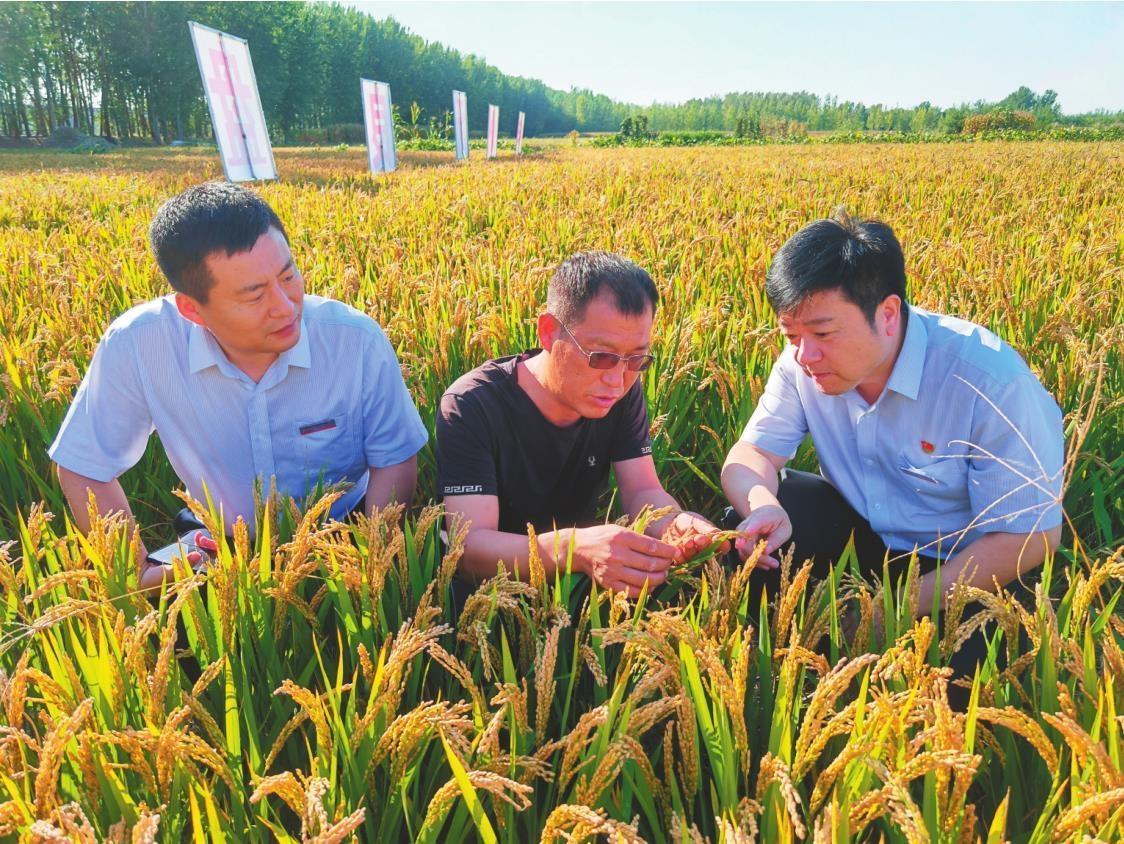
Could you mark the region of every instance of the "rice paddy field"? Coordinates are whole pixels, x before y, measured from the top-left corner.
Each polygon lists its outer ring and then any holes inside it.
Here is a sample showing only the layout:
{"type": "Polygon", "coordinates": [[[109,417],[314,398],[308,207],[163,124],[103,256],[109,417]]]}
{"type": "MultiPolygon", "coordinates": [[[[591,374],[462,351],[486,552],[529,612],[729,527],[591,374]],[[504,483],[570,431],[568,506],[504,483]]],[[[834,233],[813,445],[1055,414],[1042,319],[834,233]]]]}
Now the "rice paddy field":
{"type": "MultiPolygon", "coordinates": [[[[841,565],[829,582],[814,582],[799,558],[787,562],[781,595],[773,605],[751,606],[744,589],[754,558],[739,570],[702,560],[639,604],[595,590],[587,599],[571,577],[487,581],[454,619],[449,588],[462,532],[439,544],[432,443],[421,455],[421,505],[354,524],[325,523],[326,499],[306,511],[272,500],[255,526],[213,526],[232,535],[209,576],[186,576],[157,600],[135,593],[134,539],[116,520],[97,519],[86,537],[71,528],[46,452],[104,326],[130,305],[167,292],[145,245],[147,223],[163,198],[222,171],[210,151],[132,151],[94,156],[0,152],[0,711],[0,840],[39,841],[826,841],[1119,841],[1124,835],[1124,272],[1124,144],[1008,143],[606,150],[554,147],[538,155],[454,166],[445,153],[404,153],[399,173],[372,179],[362,150],[277,150],[281,180],[259,188],[285,221],[309,291],[338,297],[368,312],[386,328],[427,425],[446,384],[485,359],[529,347],[551,268],[576,249],[617,250],[649,269],[664,296],[655,329],[657,363],[645,376],[660,476],[682,503],[717,517],[719,465],[754,406],[781,343],[762,291],[769,256],[802,225],[844,203],[851,213],[890,222],[904,244],[913,302],[983,323],[1023,354],[1064,410],[1067,445],[1064,546],[1036,577],[1036,606],[958,589],[940,623],[913,621],[915,597],[908,561],[892,566],[884,583],[860,583],[841,565]],[[959,642],[983,623],[991,632],[991,653],[974,678],[954,679],[946,665],[959,642]],[[956,683],[968,685],[963,706],[948,702],[956,683]]],[[[176,479],[156,442],[123,481],[150,548],[170,541],[176,479]]],[[[802,449],[797,466],[814,468],[814,453],[802,449]]]]}

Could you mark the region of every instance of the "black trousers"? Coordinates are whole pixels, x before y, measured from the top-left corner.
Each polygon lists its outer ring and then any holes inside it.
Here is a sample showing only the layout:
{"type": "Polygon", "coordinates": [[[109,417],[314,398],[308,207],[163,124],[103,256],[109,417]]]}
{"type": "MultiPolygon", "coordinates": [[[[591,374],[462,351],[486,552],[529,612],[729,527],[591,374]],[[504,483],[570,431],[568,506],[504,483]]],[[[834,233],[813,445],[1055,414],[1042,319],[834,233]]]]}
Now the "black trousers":
{"type": "MultiPolygon", "coordinates": [[[[813,578],[825,579],[852,536],[860,572],[865,579],[882,578],[887,552],[891,558],[889,569],[892,582],[905,577],[906,564],[913,551],[888,548],[871,526],[828,481],[816,474],[784,469],[778,489],[778,501],[789,516],[793,530],[791,540],[779,549],[778,555],[794,550],[794,561],[799,563],[813,558],[813,578]]],[[[971,679],[976,669],[987,657],[987,638],[994,634],[995,624],[988,624],[971,636],[950,660],[955,677],[971,679]]],[[[763,591],[771,600],[776,597],[780,579],[779,570],[756,569],[750,579],[752,606],[757,606],[763,591]]],[[[1033,607],[1033,584],[1012,582],[1007,587],[1024,606],[1033,607]]],[[[966,706],[968,695],[966,691],[950,685],[949,692],[950,702],[959,708],[966,706]]],[[[923,575],[937,569],[937,557],[919,554],[919,571],[923,575]]],[[[729,507],[723,517],[723,526],[732,530],[742,519],[729,507]]],[[[979,610],[980,605],[973,603],[964,608],[964,619],[979,610]]],[[[1000,647],[997,661],[1002,668],[1006,664],[1005,647],[1000,647]]],[[[941,633],[942,612],[935,620],[941,633]]],[[[1024,649],[1028,644],[1024,636],[1019,646],[1024,649]]]]}

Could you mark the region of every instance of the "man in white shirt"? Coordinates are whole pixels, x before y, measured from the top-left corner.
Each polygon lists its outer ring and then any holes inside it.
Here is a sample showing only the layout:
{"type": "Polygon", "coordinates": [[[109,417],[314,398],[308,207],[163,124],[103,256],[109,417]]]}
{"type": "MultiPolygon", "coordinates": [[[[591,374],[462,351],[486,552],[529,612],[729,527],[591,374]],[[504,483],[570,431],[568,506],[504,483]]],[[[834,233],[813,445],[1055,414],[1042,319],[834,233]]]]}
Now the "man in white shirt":
{"type": "MultiPolygon", "coordinates": [[[[50,451],[76,524],[86,530],[88,493],[94,493],[99,511],[133,514],[117,477],[140,460],[152,431],[157,432],[174,470],[193,497],[204,499],[204,484],[228,526],[241,516],[254,528],[254,484],[300,499],[321,485],[345,483],[348,490],[332,510],[333,516],[412,499],[416,483],[416,455],[429,437],[405,386],[393,349],[377,323],[344,303],[304,294],[304,280],[295,264],[281,220],[256,193],[233,184],[213,182],[195,186],[162,204],[149,230],[152,250],[175,293],[131,308],[112,323],[102,339],[50,451]]],[[[142,548],[140,586],[156,586],[168,575],[167,567],[149,564],[142,548]]]]}
{"type": "Polygon", "coordinates": [[[738,541],[743,554],[763,537],[770,556],[791,540],[798,560],[814,556],[821,576],[854,531],[860,565],[866,574],[881,575],[884,555],[921,554],[920,612],[928,612],[936,596],[942,605],[957,579],[985,589],[1008,585],[1038,566],[1060,543],[1063,451],[1062,412],[1018,354],[989,330],[957,318],[933,314],[907,304],[904,258],[891,228],[878,222],[857,222],[838,211],[834,218],[810,223],[781,247],[767,273],[766,292],[788,342],[739,441],[731,449],[722,471],[723,488],[751,539],[738,541]],[[778,485],[778,473],[792,457],[809,434],[821,466],[822,480],[797,472],[778,485]],[[942,562],[938,597],[936,559],[942,562]]]}

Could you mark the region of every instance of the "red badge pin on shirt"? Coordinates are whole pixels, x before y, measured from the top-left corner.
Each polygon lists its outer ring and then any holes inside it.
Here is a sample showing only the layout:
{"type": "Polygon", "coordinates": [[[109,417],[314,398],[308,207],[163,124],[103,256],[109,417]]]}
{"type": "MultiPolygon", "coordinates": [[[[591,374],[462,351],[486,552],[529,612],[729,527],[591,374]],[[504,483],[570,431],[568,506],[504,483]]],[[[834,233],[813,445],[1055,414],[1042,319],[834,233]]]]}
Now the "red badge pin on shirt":
{"type": "Polygon", "coordinates": [[[926,440],[921,440],[921,443],[920,443],[922,451],[928,454],[932,454],[935,449],[934,445],[930,442],[926,440]]]}

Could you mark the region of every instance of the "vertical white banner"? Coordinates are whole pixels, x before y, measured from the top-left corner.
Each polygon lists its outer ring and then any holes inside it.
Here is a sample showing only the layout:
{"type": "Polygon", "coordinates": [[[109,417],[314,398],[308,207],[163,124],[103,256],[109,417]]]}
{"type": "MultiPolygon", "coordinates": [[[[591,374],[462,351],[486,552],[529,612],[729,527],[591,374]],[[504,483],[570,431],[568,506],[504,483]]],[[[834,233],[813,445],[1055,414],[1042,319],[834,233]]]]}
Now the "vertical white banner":
{"type": "Polygon", "coordinates": [[[489,104],[487,138],[487,158],[495,158],[497,155],[498,133],[499,106],[489,104]]]}
{"type": "Polygon", "coordinates": [[[389,84],[363,78],[361,82],[361,91],[370,169],[372,173],[389,172],[396,170],[396,154],[392,107],[389,84]]]}
{"type": "Polygon", "coordinates": [[[518,156],[522,154],[522,147],[524,134],[525,118],[525,113],[521,111],[518,114],[517,131],[515,145],[515,152],[518,156]]]}
{"type": "Polygon", "coordinates": [[[226,176],[231,182],[277,178],[276,168],[249,50],[247,40],[189,21],[189,27],[202,79],[215,136],[226,176]]]}
{"type": "Polygon", "coordinates": [[[456,159],[461,161],[469,158],[469,143],[467,113],[467,98],[465,92],[454,90],[453,95],[454,129],[455,137],[456,159]]]}

